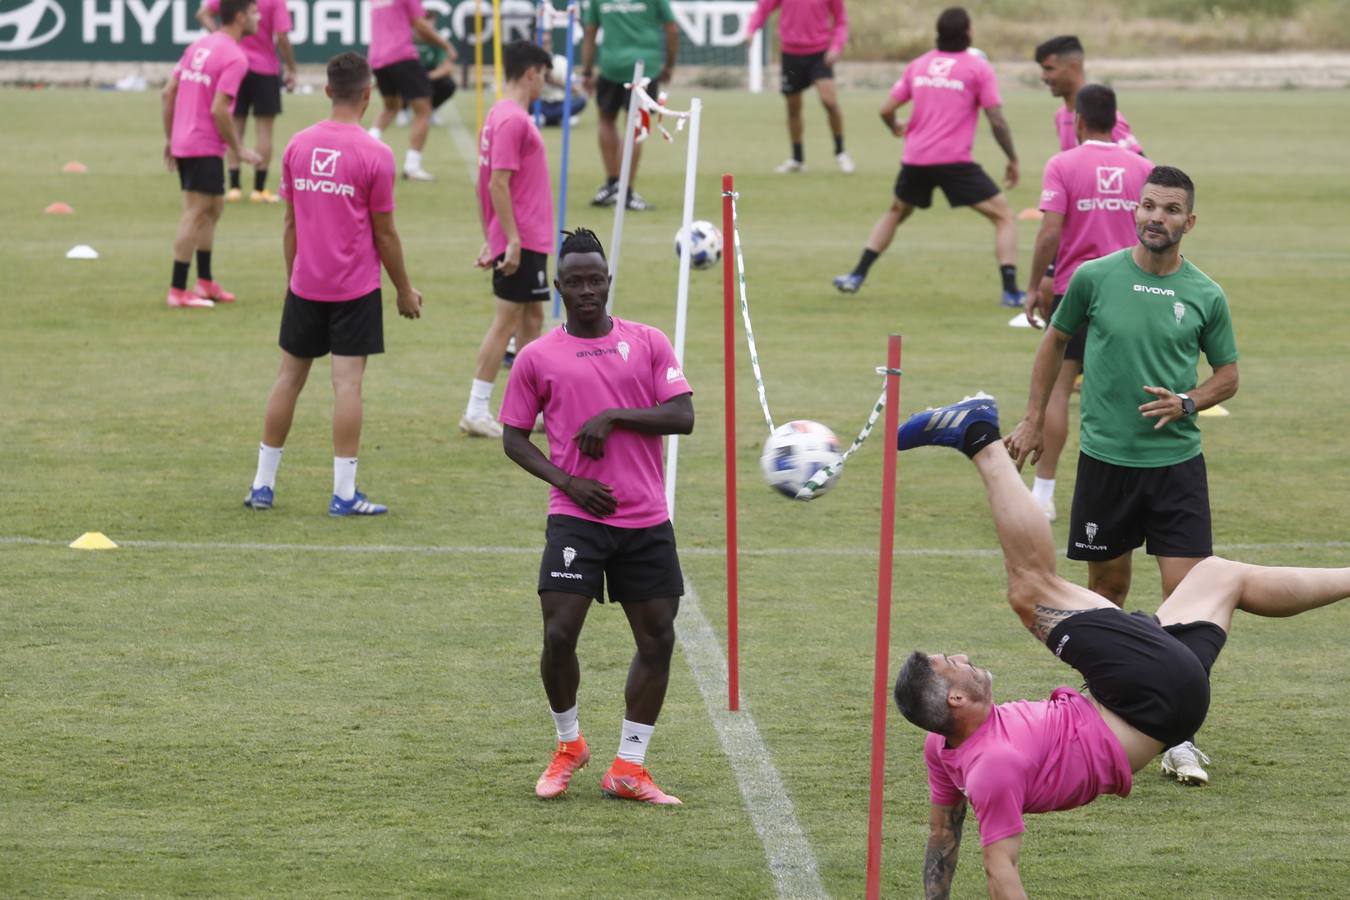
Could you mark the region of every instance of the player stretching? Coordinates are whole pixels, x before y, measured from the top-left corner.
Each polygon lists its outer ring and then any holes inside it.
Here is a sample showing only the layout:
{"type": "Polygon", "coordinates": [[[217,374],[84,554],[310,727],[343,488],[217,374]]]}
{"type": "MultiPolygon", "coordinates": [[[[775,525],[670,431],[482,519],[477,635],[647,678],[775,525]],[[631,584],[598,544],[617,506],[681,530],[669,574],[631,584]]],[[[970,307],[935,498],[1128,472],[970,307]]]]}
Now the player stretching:
{"type": "Polygon", "coordinates": [[[577,696],[580,677],[576,646],[592,601],[603,602],[605,595],[622,606],[637,645],[625,691],[626,709],[617,757],[600,782],[606,796],[658,804],[681,803],[658,789],[645,767],[645,755],[665,696],[675,637],[674,622],[684,585],[663,491],[662,434],[690,434],[695,421],[690,389],[667,337],[656,329],[605,314],[610,280],[602,247],[592,232],[579,228],[568,236],[559,250],[557,286],[566,309],[566,323],[522,349],[512,369],[501,413],[505,453],[526,471],[552,485],[538,588],[544,628],[541,673],[559,741],[553,760],[535,785],[538,797],[553,798],[565,792],[575,771],[587,764],[590,753],[579,727],[577,696]],[[532,426],[542,410],[550,456],[546,457],[529,439],[532,426]]]}
{"type": "Polygon", "coordinates": [[[779,23],[781,54],[781,92],[786,100],[792,156],[774,170],[780,174],[797,173],[804,171],[803,148],[802,93],[813,85],[827,114],[834,139],[834,151],[837,164],[843,173],[852,174],[856,167],[845,150],[842,114],[838,101],[832,66],[839,60],[848,38],[848,23],[844,0],[760,0],[748,24],[746,42],[761,28],[775,9],[782,7],[779,23]]]}
{"type": "Polygon", "coordinates": [[[1018,164],[1010,129],[1002,112],[995,72],[984,58],[967,52],[971,44],[971,21],[965,9],[955,7],[944,10],[938,19],[936,48],[910,63],[880,110],[882,120],[894,135],[905,139],[901,170],[895,185],[891,208],[876,222],[854,271],[834,278],[834,286],[843,293],[857,293],[874,261],[889,246],[898,227],[917,209],[929,208],[934,189],[940,187],[952,207],[970,206],[990,220],[995,228],[995,250],[1002,283],[1002,305],[1021,308],[1023,297],[1017,286],[1015,261],[1017,252],[1015,220],[1005,196],[972,157],[971,152],[980,108],[984,110],[993,134],[1008,158],[1004,183],[1010,190],[1018,182],[1018,164]],[[907,124],[896,121],[896,110],[913,99],[914,109],[907,124]]]}
{"type": "MultiPolygon", "coordinates": [[[[1062,98],[1065,102],[1055,113],[1054,122],[1061,150],[1069,150],[1079,143],[1075,125],[1076,95],[1086,82],[1083,65],[1085,52],[1080,40],[1074,35],[1062,35],[1050,39],[1035,47],[1035,60],[1041,70],[1041,80],[1049,89],[1052,96],[1062,98]]],[[[1110,140],[1122,147],[1142,155],[1143,150],[1123,115],[1117,110],[1115,120],[1110,131],[1110,140]]]]}
{"type": "MultiPolygon", "coordinates": [[[[1034,326],[1039,318],[1047,322],[1067,290],[1072,275],[1082,263],[1136,245],[1134,211],[1152,163],[1111,138],[1117,120],[1116,94],[1108,87],[1089,83],[1076,90],[1075,140],[1071,148],[1056,155],[1046,164],[1040,208],[1044,214],[1036,240],[1031,269],[1034,278],[1026,293],[1025,312],[1034,326]],[[1052,300],[1049,304],[1036,283],[1036,273],[1045,272],[1054,261],[1052,300]]],[[[1053,385],[1045,413],[1043,450],[1035,466],[1033,494],[1052,522],[1056,517],[1054,498],[1057,463],[1067,437],[1069,397],[1082,366],[1087,328],[1080,327],[1066,345],[1063,363],[1053,385]]]]}
{"type": "Polygon", "coordinates": [[[967,656],[915,652],[903,663],[895,684],[895,701],[906,719],[930,733],[923,746],[930,787],[929,835],[923,870],[925,897],[948,897],[956,866],[967,805],[975,809],[990,897],[1026,897],[1017,867],[1026,814],[1079,808],[1102,794],[1129,795],[1133,776],[1164,748],[1195,732],[1205,719],[1210,699],[1209,674],[1231,628],[1235,609],[1266,617],[1288,617],[1350,597],[1350,569],[1272,568],[1209,557],[1191,570],[1155,614],[1125,613],[1105,598],[1057,576],[1050,525],[1023,484],[999,437],[997,409],[993,399],[981,396],[912,417],[898,431],[900,450],[929,443],[955,447],[971,458],[983,481],[1006,565],[1009,603],[1028,631],[1086,679],[1087,696],[1062,685],[1046,701],[993,703],[991,672],[971,664],[967,656]]]}
{"type": "Polygon", "coordinates": [[[547,259],[554,246],[553,206],[545,144],[527,111],[540,95],[553,60],[546,50],[526,40],[509,43],[503,50],[505,82],[503,97],[490,109],[479,138],[478,198],[485,241],[474,264],[492,271],[494,318],[480,345],[468,403],[459,424],[461,432],[474,437],[501,437],[503,431],[488,409],[493,387],[510,339],[515,335],[517,351],[539,336],[543,320],[543,303],[548,299],[547,259]]]}
{"type": "Polygon", "coordinates": [[[376,0],[371,5],[371,24],[369,58],[384,104],[369,134],[378,139],[398,114],[402,104],[407,103],[413,115],[402,173],[405,180],[432,181],[434,177],[422,168],[422,154],[431,124],[433,87],[413,42],[413,35],[444,50],[453,62],[457,54],[451,44],[438,33],[426,13],[420,0],[376,0]]]}
{"type": "MultiPolygon", "coordinates": [[[[296,61],[288,35],[293,25],[285,0],[258,0],[258,23],[256,33],[244,37],[239,43],[248,60],[248,71],[240,85],[233,112],[235,128],[242,139],[246,131],[247,117],[251,110],[256,122],[255,150],[261,161],[255,166],[253,190],[249,200],[254,203],[277,203],[280,199],[266,188],[268,172],[273,153],[274,118],[281,113],[281,68],[277,55],[279,49],[287,64],[284,83],[288,91],[294,90],[296,82],[296,61]]],[[[229,189],[225,196],[227,203],[241,200],[240,162],[232,153],[228,158],[229,189]]],[[[206,0],[197,12],[197,20],[209,31],[215,30],[221,0],[206,0]]]]}
{"type": "Polygon", "coordinates": [[[315,358],[332,353],[334,486],[329,516],[377,515],[388,510],[356,490],[357,455],[362,427],[361,385],[368,355],[383,353],[381,261],[397,289],[397,311],[406,318],[419,318],[423,298],[409,283],[394,219],[394,159],[390,148],[366,135],[360,123],[371,97],[372,71],[363,56],[349,52],[334,57],[327,65],[327,93],[332,102],[330,118],[295,134],[283,153],[281,196],[287,202],[283,246],[289,278],[280,331],[281,365],[268,399],[256,473],[244,506],[259,511],[273,507],[276,475],[297,402],[315,358]]]}
{"type": "Polygon", "coordinates": [[[174,239],[172,276],[166,304],[171,307],[212,307],[215,302],[231,302],[236,298],[212,279],[212,256],[215,227],[222,213],[225,193],[224,153],[228,150],[251,165],[260,162],[254,150],[242,149],[231,115],[231,103],[247,70],[247,59],[238,42],[257,29],[257,7],[254,0],[221,0],[221,28],[188,46],[161,95],[165,135],[164,162],[169,171],[177,170],[183,195],[183,209],[174,239]],[[186,286],[194,250],[198,267],[198,281],[191,292],[186,286]]]}

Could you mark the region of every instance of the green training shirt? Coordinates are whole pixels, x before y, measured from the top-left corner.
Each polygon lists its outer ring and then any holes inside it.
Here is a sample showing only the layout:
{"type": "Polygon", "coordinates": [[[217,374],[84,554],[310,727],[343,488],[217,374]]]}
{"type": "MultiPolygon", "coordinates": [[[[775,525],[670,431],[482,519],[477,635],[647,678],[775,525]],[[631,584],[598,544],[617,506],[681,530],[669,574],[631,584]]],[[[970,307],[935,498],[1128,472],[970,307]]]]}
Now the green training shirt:
{"type": "Polygon", "coordinates": [[[1179,394],[1194,389],[1200,352],[1213,368],[1237,362],[1238,354],[1226,298],[1221,287],[1185,258],[1179,271],[1163,277],[1147,274],[1134,263],[1129,248],[1079,266],[1050,323],[1062,333],[1072,334],[1085,321],[1088,325],[1081,396],[1081,452],[1106,463],[1129,467],[1152,468],[1172,465],[1189,460],[1201,452],[1200,432],[1194,416],[1185,417],[1155,431],[1156,419],[1143,417],[1137,407],[1156,398],[1142,390],[1144,385],[1161,386],[1179,394]]]}
{"type": "Polygon", "coordinates": [[[599,48],[599,74],[607,80],[621,84],[631,80],[637,59],[644,60],[644,76],[653,78],[665,65],[665,24],[675,21],[668,0],[590,0],[583,15],[583,24],[598,26],[604,30],[603,41],[599,48]]]}

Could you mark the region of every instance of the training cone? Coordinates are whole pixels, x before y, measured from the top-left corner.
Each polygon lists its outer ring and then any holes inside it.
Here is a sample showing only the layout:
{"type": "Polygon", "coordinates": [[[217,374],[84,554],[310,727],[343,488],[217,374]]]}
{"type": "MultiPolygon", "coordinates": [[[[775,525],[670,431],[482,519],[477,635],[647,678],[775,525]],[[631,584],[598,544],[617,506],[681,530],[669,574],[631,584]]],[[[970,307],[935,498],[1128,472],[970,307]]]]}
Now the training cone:
{"type": "Polygon", "coordinates": [[[87,260],[94,260],[99,258],[98,252],[88,245],[77,245],[69,250],[66,255],[66,259],[87,260]]]}
{"type": "Polygon", "coordinates": [[[1229,411],[1221,405],[1215,405],[1198,412],[1198,416],[1209,417],[1227,417],[1231,415],[1229,411]]]}
{"type": "Polygon", "coordinates": [[[44,214],[66,215],[73,214],[74,210],[71,206],[63,202],[54,202],[44,209],[44,214]]]}
{"type": "Polygon", "coordinates": [[[70,161],[62,167],[62,172],[69,174],[86,174],[88,170],[86,166],[82,163],[77,161],[70,161]]]}
{"type": "Polygon", "coordinates": [[[1025,208],[1018,214],[1017,219],[1024,221],[1039,221],[1043,219],[1043,214],[1039,209],[1033,208],[1025,208]]]}
{"type": "Polygon", "coordinates": [[[85,550],[94,550],[115,549],[118,545],[101,532],[86,532],[70,544],[69,548],[85,550]]]}
{"type": "MultiPolygon", "coordinates": [[[[1008,326],[1015,328],[1032,328],[1033,326],[1028,320],[1024,312],[1017,314],[1009,320],[1008,326]]],[[[1044,322],[1037,316],[1035,320],[1037,329],[1044,326],[1044,322]]]]}

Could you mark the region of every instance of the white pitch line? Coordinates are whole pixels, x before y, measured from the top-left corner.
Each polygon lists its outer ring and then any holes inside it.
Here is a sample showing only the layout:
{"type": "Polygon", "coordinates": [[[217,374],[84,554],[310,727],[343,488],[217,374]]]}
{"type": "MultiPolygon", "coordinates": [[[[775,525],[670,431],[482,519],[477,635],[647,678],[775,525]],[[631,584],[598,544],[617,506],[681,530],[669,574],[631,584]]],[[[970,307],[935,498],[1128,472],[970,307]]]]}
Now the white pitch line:
{"type": "Polygon", "coordinates": [[[678,641],[733,771],[748,814],[763,845],[780,898],[820,898],[828,896],[821,881],[815,856],[796,818],[792,803],[745,703],[738,713],[726,709],[728,675],[724,652],[700,606],[695,589],[686,581],[686,589],[675,624],[678,641]]]}
{"type": "Polygon", "coordinates": [[[465,166],[468,179],[472,182],[477,182],[478,174],[478,154],[475,148],[475,142],[459,114],[456,104],[452,102],[446,104],[442,107],[446,112],[447,123],[446,128],[465,166]]]}

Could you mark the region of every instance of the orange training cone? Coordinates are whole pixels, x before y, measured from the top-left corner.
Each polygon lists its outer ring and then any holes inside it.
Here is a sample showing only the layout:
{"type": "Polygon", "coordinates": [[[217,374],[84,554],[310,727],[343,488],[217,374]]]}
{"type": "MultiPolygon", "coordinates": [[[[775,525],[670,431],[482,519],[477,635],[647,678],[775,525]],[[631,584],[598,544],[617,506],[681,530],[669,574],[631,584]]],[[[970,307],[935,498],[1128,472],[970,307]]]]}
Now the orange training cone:
{"type": "Polygon", "coordinates": [[[82,163],[77,161],[70,161],[62,167],[62,172],[69,174],[86,174],[88,170],[86,166],[82,163]]]}
{"type": "Polygon", "coordinates": [[[54,202],[44,209],[44,213],[48,214],[63,215],[73,214],[74,210],[71,206],[63,202],[54,202]]]}

